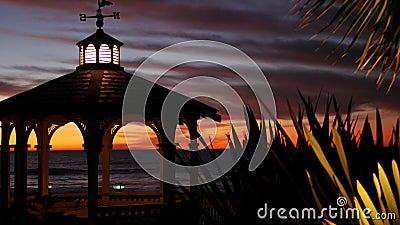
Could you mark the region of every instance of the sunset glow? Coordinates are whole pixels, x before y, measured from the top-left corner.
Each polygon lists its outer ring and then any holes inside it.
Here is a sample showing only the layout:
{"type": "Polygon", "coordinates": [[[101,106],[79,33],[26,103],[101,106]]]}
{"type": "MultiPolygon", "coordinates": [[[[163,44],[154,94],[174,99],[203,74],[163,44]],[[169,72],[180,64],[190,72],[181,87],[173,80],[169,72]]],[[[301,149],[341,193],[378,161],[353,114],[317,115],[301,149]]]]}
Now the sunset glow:
{"type": "MultiPolygon", "coordinates": [[[[99,50],[101,62],[119,64],[132,73],[144,59],[164,47],[183,41],[199,39],[215,40],[230,44],[246,52],[260,67],[269,81],[275,95],[278,119],[284,126],[291,137],[296,138],[295,132],[291,124],[286,100],[287,98],[295,109],[301,102],[297,90],[315,101],[323,88],[319,106],[324,104],[327,94],[335,95],[341,110],[345,109],[350,98],[353,97],[353,106],[354,116],[360,115],[357,128],[361,130],[366,114],[370,115],[371,127],[375,129],[374,109],[379,107],[383,119],[384,135],[387,144],[393,125],[399,116],[400,107],[397,97],[400,92],[396,85],[386,96],[386,81],[380,89],[376,88],[375,79],[379,73],[374,72],[366,79],[361,72],[354,74],[356,60],[362,49],[355,45],[354,53],[337,63],[334,58],[324,60],[333,48],[334,43],[328,42],[320,48],[321,39],[309,40],[312,34],[321,28],[317,26],[306,30],[295,30],[301,19],[288,13],[292,5],[286,1],[241,1],[231,3],[210,1],[195,3],[184,1],[161,2],[143,1],[126,1],[118,2],[117,10],[121,12],[121,21],[107,20],[104,28],[109,34],[125,43],[123,47],[101,45],[99,50]]],[[[96,63],[96,50],[94,44],[78,50],[74,44],[91,34],[95,30],[94,22],[79,23],[79,14],[83,11],[89,11],[96,7],[96,2],[84,4],[80,1],[59,2],[46,0],[34,1],[15,1],[1,0],[0,41],[3,53],[0,62],[0,97],[4,99],[73,71],[79,59],[79,64],[96,63]]],[[[244,88],[227,70],[207,65],[201,65],[194,69],[190,67],[179,67],[170,72],[168,79],[162,80],[162,85],[169,88],[186,79],[199,75],[206,75],[233,82],[236,91],[244,88]]],[[[77,128],[72,122],[57,130],[51,142],[52,150],[82,150],[83,139],[77,128]]],[[[223,148],[227,145],[226,134],[230,132],[229,120],[218,129],[218,133],[213,143],[215,148],[223,148]]],[[[126,148],[122,130],[115,136],[114,149],[122,149],[126,148]]],[[[187,148],[187,139],[177,136],[177,142],[187,148]]],[[[29,141],[32,150],[37,143],[32,132],[29,141]]],[[[145,146],[138,141],[138,148],[150,148],[153,146],[145,146]]],[[[323,116],[323,106],[318,108],[318,115],[323,116]]],[[[11,143],[15,143],[15,135],[11,135],[11,143]]],[[[221,89],[218,94],[223,96],[225,91],[221,89]]],[[[208,132],[203,137],[208,140],[208,132]]]]}
{"type": "MultiPolygon", "coordinates": [[[[84,142],[81,133],[78,128],[74,123],[70,122],[57,130],[53,136],[50,143],[51,147],[51,150],[83,150],[83,146],[84,142]]],[[[203,122],[207,120],[202,120],[202,123],[199,123],[199,132],[203,137],[208,145],[210,142],[210,137],[212,141],[212,146],[216,149],[222,149],[226,148],[228,143],[226,135],[231,132],[231,128],[228,126],[222,126],[218,125],[216,127],[208,122],[203,122]]],[[[142,134],[138,133],[130,133],[129,136],[135,142],[134,149],[156,149],[158,142],[156,135],[149,127],[146,127],[147,134],[150,138],[153,144],[151,146],[144,141],[142,134]]],[[[182,125],[177,127],[175,136],[177,145],[179,143],[179,148],[188,149],[189,139],[190,135],[186,126],[182,125]]],[[[113,150],[128,150],[123,129],[120,129],[117,133],[114,139],[113,146],[113,150]]],[[[29,151],[36,151],[37,140],[34,131],[32,131],[28,139],[29,151]]],[[[13,130],[10,139],[10,145],[15,145],[15,130],[13,130]]],[[[136,124],[132,126],[141,126],[143,125],[136,124]]],[[[245,128],[239,128],[240,130],[245,128]]],[[[243,138],[243,135],[239,136],[243,138]]],[[[200,147],[204,147],[201,144],[200,147]]]]}

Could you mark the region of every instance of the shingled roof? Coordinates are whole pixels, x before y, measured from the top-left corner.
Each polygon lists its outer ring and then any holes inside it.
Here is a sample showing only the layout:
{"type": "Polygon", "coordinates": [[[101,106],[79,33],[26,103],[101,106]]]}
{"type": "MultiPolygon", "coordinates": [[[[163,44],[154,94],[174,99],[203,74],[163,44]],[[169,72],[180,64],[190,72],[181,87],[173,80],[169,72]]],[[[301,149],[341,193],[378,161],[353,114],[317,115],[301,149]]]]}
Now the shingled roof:
{"type": "MultiPolygon", "coordinates": [[[[127,87],[131,78],[136,82],[140,82],[139,87],[154,84],[149,81],[126,72],[122,70],[117,71],[113,70],[76,70],[76,71],[45,83],[25,92],[18,94],[0,102],[0,116],[15,114],[43,115],[60,114],[78,114],[84,111],[91,113],[111,113],[121,115],[124,95],[127,87]]],[[[188,98],[155,83],[147,99],[146,111],[159,113],[165,98],[170,92],[181,97],[187,98],[188,102],[184,106],[183,111],[188,110],[202,117],[209,117],[220,122],[221,118],[217,113],[219,111],[196,100],[188,98]]]]}

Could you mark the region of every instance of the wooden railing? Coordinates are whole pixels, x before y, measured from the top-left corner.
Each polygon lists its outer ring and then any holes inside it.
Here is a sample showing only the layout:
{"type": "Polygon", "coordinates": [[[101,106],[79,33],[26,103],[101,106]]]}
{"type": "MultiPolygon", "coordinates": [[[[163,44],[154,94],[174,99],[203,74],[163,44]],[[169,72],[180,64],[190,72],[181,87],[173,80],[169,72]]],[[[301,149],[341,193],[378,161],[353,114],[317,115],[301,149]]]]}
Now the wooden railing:
{"type": "MultiPolygon", "coordinates": [[[[184,206],[188,201],[177,200],[175,207],[172,208],[162,202],[162,194],[157,192],[124,192],[122,193],[115,193],[99,194],[98,198],[99,202],[98,211],[98,217],[101,219],[121,219],[133,220],[141,218],[154,219],[162,217],[165,212],[176,209],[179,204],[181,207],[180,211],[191,210],[191,207],[184,206]]],[[[88,197],[87,193],[76,193],[72,194],[52,194],[50,199],[54,203],[50,206],[54,210],[58,210],[62,212],[67,212],[73,210],[78,210],[82,208],[87,208],[88,204],[88,197]]],[[[222,222],[222,218],[218,211],[210,203],[207,198],[200,198],[199,201],[201,212],[198,224],[203,225],[208,225],[213,224],[217,225],[222,222]]],[[[40,209],[43,208],[43,201],[39,201],[33,196],[29,196],[27,200],[29,205],[35,206],[40,209]]],[[[187,195],[183,194],[183,195],[186,199],[187,195]]]]}
{"type": "Polygon", "coordinates": [[[110,201],[113,202],[125,202],[130,203],[128,202],[141,203],[158,203],[162,202],[162,194],[157,192],[134,192],[132,193],[115,193],[103,194],[99,195],[100,198],[107,197],[109,197],[110,201]]]}
{"type": "MultiPolygon", "coordinates": [[[[129,205],[152,204],[158,204],[162,202],[162,194],[157,192],[127,192],[123,193],[115,193],[99,194],[99,206],[129,205]]],[[[71,194],[52,194],[49,200],[53,203],[52,208],[79,208],[88,206],[88,197],[87,193],[75,193],[71,194]]],[[[27,200],[29,205],[35,206],[39,208],[43,205],[43,201],[39,201],[35,196],[29,196],[27,200]]]]}
{"type": "Polygon", "coordinates": [[[143,205],[137,205],[105,206],[99,206],[98,209],[98,217],[101,218],[111,218],[116,217],[120,218],[125,216],[130,218],[141,217],[147,217],[152,216],[156,217],[160,215],[161,215],[163,209],[165,209],[166,205],[164,204],[147,204],[143,205]]]}

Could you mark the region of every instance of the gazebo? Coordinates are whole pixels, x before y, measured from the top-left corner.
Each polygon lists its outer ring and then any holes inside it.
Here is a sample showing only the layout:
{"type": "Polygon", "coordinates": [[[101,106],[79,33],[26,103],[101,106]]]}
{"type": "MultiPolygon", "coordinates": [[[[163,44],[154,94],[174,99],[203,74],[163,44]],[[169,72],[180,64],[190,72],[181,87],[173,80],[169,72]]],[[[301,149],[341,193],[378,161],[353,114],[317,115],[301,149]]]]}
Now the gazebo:
{"type": "MultiPolygon", "coordinates": [[[[141,82],[145,85],[153,85],[150,81],[133,75],[124,71],[120,64],[120,49],[123,43],[105,33],[102,28],[102,22],[103,16],[99,7],[97,16],[98,22],[98,29],[94,34],[77,43],[79,50],[79,66],[71,73],[62,76],[0,102],[1,137],[1,205],[2,209],[10,207],[10,149],[15,151],[15,188],[13,201],[18,214],[25,210],[27,203],[27,167],[28,137],[33,130],[37,138],[38,166],[39,171],[38,180],[38,191],[41,197],[49,195],[48,184],[48,154],[51,149],[50,140],[57,129],[70,122],[75,123],[82,135],[84,141],[83,147],[87,157],[88,171],[88,213],[89,223],[93,223],[97,220],[98,198],[98,175],[99,157],[102,156],[103,169],[102,176],[102,193],[110,193],[110,176],[109,172],[110,154],[114,137],[118,130],[123,126],[121,121],[123,100],[126,88],[131,79],[141,82]],[[10,147],[10,135],[15,128],[16,144],[10,147]]],[[[170,94],[180,95],[160,85],[154,84],[147,101],[146,107],[145,124],[154,130],[159,142],[159,151],[170,160],[174,160],[175,145],[167,139],[162,126],[160,116],[163,100],[170,94]]],[[[190,135],[190,139],[194,140],[199,137],[197,130],[197,120],[202,117],[209,117],[216,121],[221,120],[218,110],[196,100],[187,98],[187,102],[180,112],[177,124],[187,125],[190,135]]],[[[175,196],[172,185],[164,184],[159,185],[163,203],[172,205],[175,201],[175,196]]]]}

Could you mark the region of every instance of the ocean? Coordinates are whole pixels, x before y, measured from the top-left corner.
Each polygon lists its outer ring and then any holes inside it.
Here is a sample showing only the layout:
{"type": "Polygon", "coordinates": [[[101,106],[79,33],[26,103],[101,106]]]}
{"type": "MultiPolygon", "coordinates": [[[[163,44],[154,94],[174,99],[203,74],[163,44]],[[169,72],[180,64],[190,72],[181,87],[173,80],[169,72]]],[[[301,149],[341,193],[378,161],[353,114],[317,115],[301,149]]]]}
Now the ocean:
{"type": "MultiPolygon", "coordinates": [[[[51,151],[49,154],[49,183],[52,186],[51,193],[81,193],[87,191],[87,169],[86,154],[82,151],[51,151]]],[[[117,183],[125,184],[125,192],[136,191],[159,191],[160,182],[145,172],[141,168],[133,159],[129,151],[119,150],[113,150],[111,154],[110,169],[110,184],[117,183]]],[[[37,152],[28,152],[28,177],[27,181],[28,185],[28,193],[33,194],[37,192],[38,188],[38,176],[39,172],[38,167],[38,156],[37,152]]],[[[13,193],[14,183],[14,152],[11,152],[10,156],[11,166],[10,171],[11,169],[11,193],[13,193]]],[[[101,190],[102,180],[102,169],[101,158],[100,156],[99,175],[99,190],[101,190]]]]}

